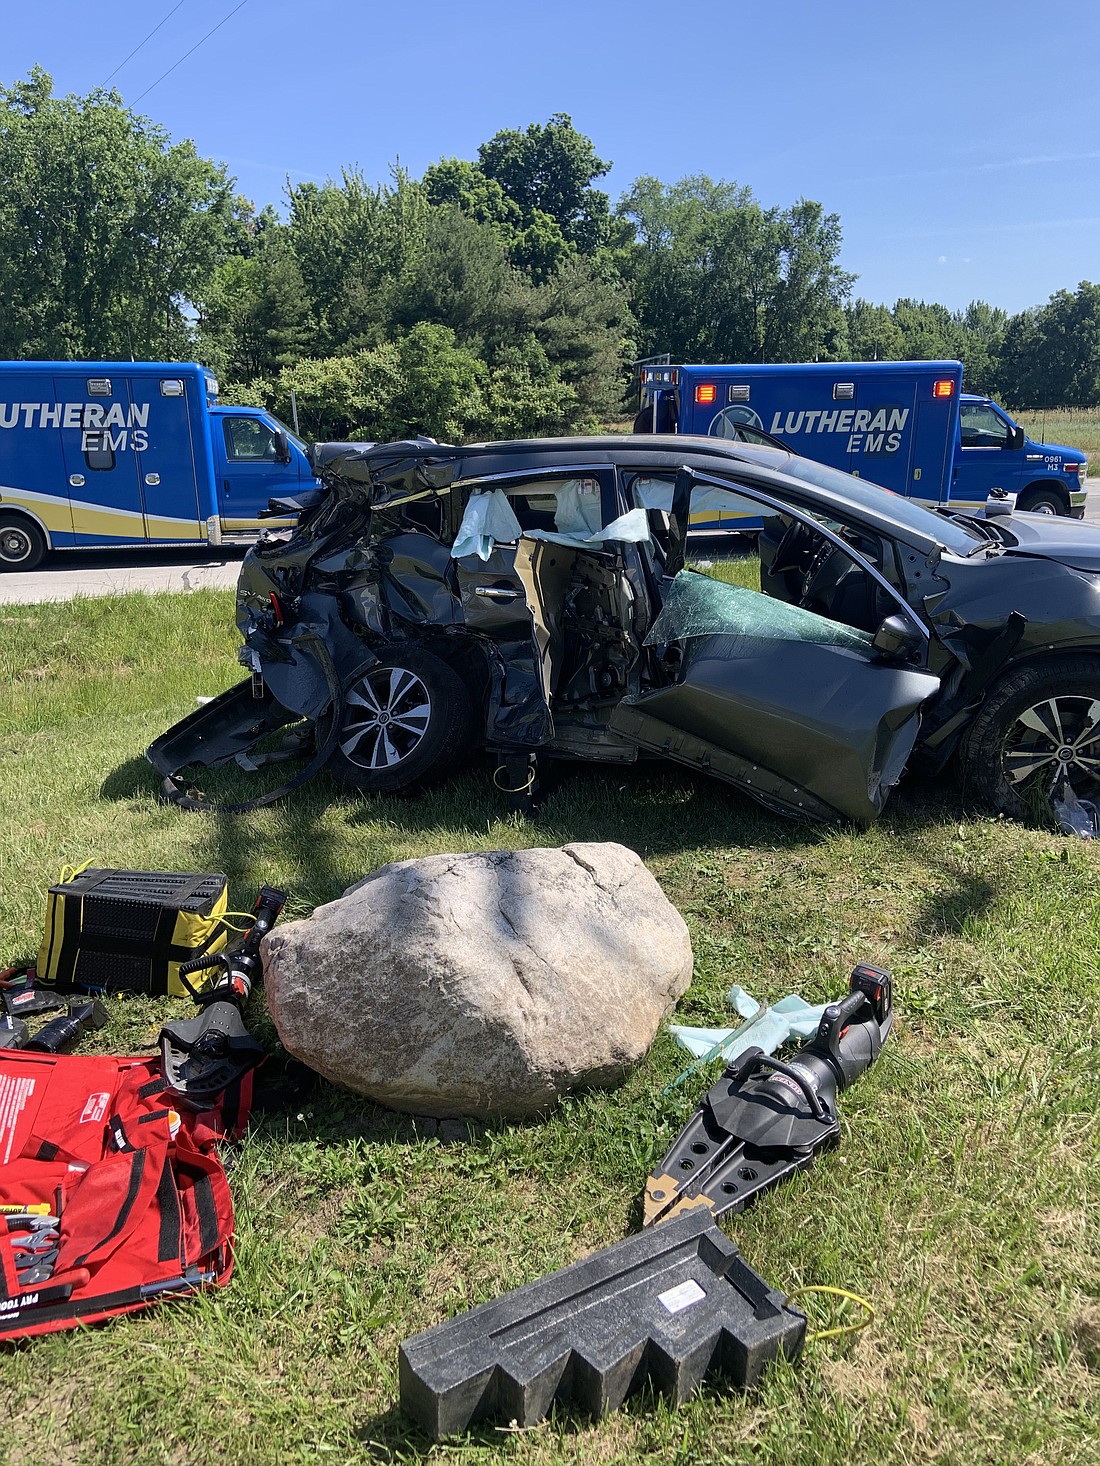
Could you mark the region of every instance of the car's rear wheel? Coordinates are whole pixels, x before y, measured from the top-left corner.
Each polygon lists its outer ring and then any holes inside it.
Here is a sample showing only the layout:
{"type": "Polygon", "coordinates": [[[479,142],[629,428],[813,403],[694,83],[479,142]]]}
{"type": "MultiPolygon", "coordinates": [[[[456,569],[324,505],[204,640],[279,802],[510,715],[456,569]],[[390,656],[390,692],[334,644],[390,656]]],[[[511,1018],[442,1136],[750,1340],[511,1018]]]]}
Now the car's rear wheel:
{"type": "Polygon", "coordinates": [[[470,696],[458,674],[442,659],[418,647],[384,649],[372,665],[355,673],[345,688],[337,743],[326,768],[341,785],[365,793],[390,793],[421,783],[449,768],[466,751],[473,723],[470,696]]]}
{"type": "Polygon", "coordinates": [[[1024,667],[1002,679],[991,691],[970,728],[962,754],[966,782],[993,808],[1018,818],[1048,818],[1052,799],[1061,792],[1067,779],[1078,798],[1100,802],[1100,661],[1085,657],[1065,656],[1024,667]]]}
{"type": "Polygon", "coordinates": [[[45,538],[35,524],[19,515],[5,514],[0,516],[0,570],[31,570],[39,564],[45,555],[47,546],[45,538]]]}

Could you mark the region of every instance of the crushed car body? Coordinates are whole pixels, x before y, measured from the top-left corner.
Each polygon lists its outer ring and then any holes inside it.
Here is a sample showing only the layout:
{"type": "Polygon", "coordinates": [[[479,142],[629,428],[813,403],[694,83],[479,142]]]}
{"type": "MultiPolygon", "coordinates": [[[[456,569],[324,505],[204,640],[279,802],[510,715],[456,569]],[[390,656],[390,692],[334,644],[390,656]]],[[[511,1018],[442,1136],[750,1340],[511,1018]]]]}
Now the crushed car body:
{"type": "Polygon", "coordinates": [[[343,785],[366,792],[393,792],[447,772],[473,752],[629,764],[643,756],[672,760],[730,782],[775,810],[869,824],[909,765],[935,769],[957,758],[976,793],[996,808],[1021,816],[1066,788],[1095,794],[1100,766],[1100,530],[1088,524],[1010,512],[939,513],[771,444],[684,437],[637,436],[524,441],[452,447],[428,441],[315,447],[312,461],[326,488],[302,509],[296,530],[262,539],[243,561],[236,610],[249,679],[173,727],[148,750],[171,798],[201,807],[202,768],[232,760],[247,771],[256,742],[285,724],[306,726],[310,757],[292,781],[241,808],[278,797],[323,766],[343,785]],[[693,571],[686,560],[691,524],[742,520],[759,514],[759,590],[693,571]]]}

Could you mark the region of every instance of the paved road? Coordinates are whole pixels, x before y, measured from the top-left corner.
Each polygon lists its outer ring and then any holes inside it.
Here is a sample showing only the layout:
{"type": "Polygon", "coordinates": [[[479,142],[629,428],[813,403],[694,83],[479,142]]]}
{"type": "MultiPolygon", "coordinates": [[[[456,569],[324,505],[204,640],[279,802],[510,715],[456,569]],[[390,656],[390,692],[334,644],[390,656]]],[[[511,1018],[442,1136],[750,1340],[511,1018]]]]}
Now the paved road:
{"type": "MultiPolygon", "coordinates": [[[[223,547],[196,561],[190,549],[164,549],[146,552],[125,551],[81,552],[55,556],[36,571],[25,573],[0,573],[0,604],[68,600],[77,595],[93,596],[117,594],[129,591],[189,591],[204,588],[234,588],[245,547],[223,547]]],[[[1088,479],[1087,521],[1100,525],[1100,477],[1088,479]]],[[[728,546],[715,540],[693,547],[720,555],[728,546]]]]}
{"type": "Polygon", "coordinates": [[[97,596],[118,594],[130,591],[188,591],[207,588],[234,588],[246,548],[234,546],[211,551],[197,562],[192,548],[128,551],[75,552],[55,555],[36,570],[23,573],[0,573],[0,603],[25,603],[68,600],[78,595],[97,596]]]}

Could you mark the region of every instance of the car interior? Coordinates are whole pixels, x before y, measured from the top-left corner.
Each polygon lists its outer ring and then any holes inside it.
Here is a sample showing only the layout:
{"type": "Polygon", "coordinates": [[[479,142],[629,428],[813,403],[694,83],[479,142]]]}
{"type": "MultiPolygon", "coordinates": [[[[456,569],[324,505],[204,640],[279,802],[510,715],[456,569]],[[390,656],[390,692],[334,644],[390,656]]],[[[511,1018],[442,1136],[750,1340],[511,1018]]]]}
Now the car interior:
{"type": "MultiPolygon", "coordinates": [[[[581,730],[602,757],[618,739],[606,726],[624,696],[676,683],[702,647],[687,645],[691,637],[722,637],[723,656],[732,657],[763,639],[811,642],[873,654],[869,643],[878,626],[899,607],[871,574],[832,540],[799,519],[765,511],[756,584],[745,585],[748,562],[693,566],[691,540],[688,544],[688,569],[668,577],[673,476],[624,475],[629,502],[644,510],[647,533],[641,540],[598,540],[602,524],[613,507],[601,502],[606,488],[597,477],[563,475],[505,481],[494,486],[504,497],[520,536],[497,547],[513,554],[512,565],[533,619],[534,640],[559,741],[581,730]],[[675,586],[677,618],[657,620],[675,586]]],[[[758,512],[755,500],[705,484],[707,498],[692,502],[693,519],[758,512]]],[[[850,527],[828,525],[889,579],[892,550],[885,542],[850,527]]],[[[401,510],[407,526],[440,537],[440,501],[430,496],[401,510]]],[[[469,554],[460,562],[474,578],[484,562],[469,554]]]]}

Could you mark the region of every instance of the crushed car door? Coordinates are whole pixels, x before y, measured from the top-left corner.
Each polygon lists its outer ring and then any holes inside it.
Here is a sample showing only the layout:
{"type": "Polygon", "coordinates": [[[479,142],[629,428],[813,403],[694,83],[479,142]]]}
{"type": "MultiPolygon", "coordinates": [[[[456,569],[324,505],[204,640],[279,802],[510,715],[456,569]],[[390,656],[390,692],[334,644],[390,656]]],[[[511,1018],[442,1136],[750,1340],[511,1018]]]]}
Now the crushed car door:
{"type": "MultiPolygon", "coordinates": [[[[928,633],[883,575],[849,547],[835,530],[770,497],[683,470],[669,498],[673,547],[661,582],[663,605],[645,640],[654,658],[651,687],[623,700],[611,719],[611,727],[647,750],[690,764],[737,784],[770,806],[823,818],[847,818],[865,825],[874,819],[903,770],[918,733],[921,706],[939,687],[939,679],[920,665],[928,633]],[[682,538],[692,513],[743,509],[746,500],[759,505],[764,516],[781,514],[794,531],[812,535],[819,549],[812,566],[814,588],[829,580],[844,584],[850,601],[852,575],[865,576],[883,626],[878,634],[751,589],[682,568],[682,538]],[[838,574],[824,575],[822,566],[835,558],[838,574]]],[[[639,500],[650,510],[662,508],[657,479],[646,479],[639,500]]]]}
{"type": "Polygon", "coordinates": [[[461,486],[469,494],[453,550],[465,626],[491,640],[497,653],[493,687],[490,693],[488,738],[498,746],[535,747],[551,741],[554,729],[550,708],[549,629],[534,591],[530,562],[539,541],[528,538],[532,535],[552,536],[548,543],[560,542],[565,556],[570,546],[584,543],[615,515],[613,470],[603,467],[573,466],[558,474],[541,469],[461,486]]]}

